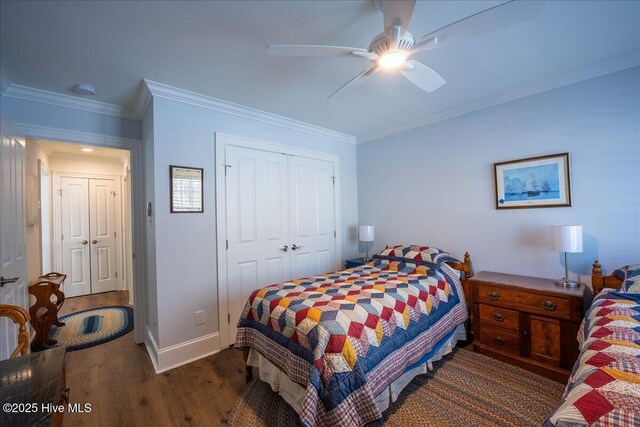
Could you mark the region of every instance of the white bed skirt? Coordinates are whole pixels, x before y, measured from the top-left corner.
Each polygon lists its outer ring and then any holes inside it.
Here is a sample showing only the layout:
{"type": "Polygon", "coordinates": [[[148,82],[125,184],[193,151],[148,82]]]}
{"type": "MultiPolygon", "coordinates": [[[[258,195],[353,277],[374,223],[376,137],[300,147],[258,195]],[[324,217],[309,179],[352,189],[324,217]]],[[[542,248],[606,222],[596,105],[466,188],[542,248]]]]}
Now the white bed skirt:
{"type": "MultiPolygon", "coordinates": [[[[287,375],[267,359],[254,349],[250,349],[247,361],[247,364],[259,370],[259,378],[270,385],[273,391],[278,392],[289,405],[298,413],[300,413],[305,392],[305,388],[289,379],[287,375]]],[[[449,339],[445,341],[438,351],[425,363],[406,372],[387,387],[376,397],[376,404],[382,413],[390,406],[391,402],[396,401],[402,390],[410,383],[412,379],[418,375],[426,373],[433,368],[432,363],[439,360],[444,356],[450,353],[456,345],[457,341],[466,339],[466,331],[464,325],[460,324],[456,329],[449,339]]]]}

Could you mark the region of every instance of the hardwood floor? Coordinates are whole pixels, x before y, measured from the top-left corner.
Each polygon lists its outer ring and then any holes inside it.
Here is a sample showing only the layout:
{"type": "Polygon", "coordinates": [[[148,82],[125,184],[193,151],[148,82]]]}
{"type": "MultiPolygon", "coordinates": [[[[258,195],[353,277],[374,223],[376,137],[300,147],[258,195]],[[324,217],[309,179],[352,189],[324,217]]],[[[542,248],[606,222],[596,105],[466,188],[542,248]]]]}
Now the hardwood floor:
{"type": "MultiPolygon", "coordinates": [[[[66,360],[66,371],[67,385],[70,389],[70,403],[91,404],[91,413],[65,413],[63,426],[75,427],[88,426],[210,426],[225,425],[230,417],[235,403],[245,385],[242,352],[230,349],[164,373],[156,375],[144,345],[135,345],[132,332],[113,341],[90,348],[67,353],[66,360]]],[[[61,311],[64,314],[95,307],[114,305],[127,305],[128,298],[126,290],[67,299],[61,311]]]]}

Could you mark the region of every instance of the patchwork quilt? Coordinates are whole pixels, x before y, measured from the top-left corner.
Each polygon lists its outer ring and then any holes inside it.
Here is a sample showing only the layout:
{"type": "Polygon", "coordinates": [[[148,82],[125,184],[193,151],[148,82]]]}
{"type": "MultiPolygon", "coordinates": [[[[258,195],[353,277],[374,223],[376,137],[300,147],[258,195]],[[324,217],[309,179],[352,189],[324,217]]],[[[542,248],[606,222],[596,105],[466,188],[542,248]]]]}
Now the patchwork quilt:
{"type": "Polygon", "coordinates": [[[255,291],[247,302],[239,323],[235,347],[252,347],[286,373],[290,379],[306,388],[300,418],[303,425],[363,425],[382,416],[373,398],[407,370],[424,362],[423,358],[467,319],[467,308],[458,272],[444,263],[434,268],[420,261],[410,262],[377,259],[372,263],[352,269],[278,284],[255,291]]]}
{"type": "Polygon", "coordinates": [[[554,425],[560,427],[593,425],[605,427],[610,426],[640,426],[640,294],[606,290],[597,296],[586,316],[578,336],[581,351],[568,384],[561,404],[549,421],[554,425]]]}

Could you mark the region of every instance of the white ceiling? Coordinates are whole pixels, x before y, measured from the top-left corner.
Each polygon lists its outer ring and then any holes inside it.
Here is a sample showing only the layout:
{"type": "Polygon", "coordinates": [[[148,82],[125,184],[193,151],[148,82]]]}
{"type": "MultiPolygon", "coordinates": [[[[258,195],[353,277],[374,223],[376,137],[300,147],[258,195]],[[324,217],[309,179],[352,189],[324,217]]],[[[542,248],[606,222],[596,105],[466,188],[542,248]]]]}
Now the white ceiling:
{"type": "MultiPolygon", "coordinates": [[[[366,60],[352,58],[272,57],[266,55],[267,44],[327,44],[366,48],[373,37],[382,30],[382,17],[371,0],[349,1],[84,2],[61,1],[33,2],[0,1],[0,65],[12,83],[69,95],[74,83],[84,82],[96,85],[98,92],[92,99],[132,109],[143,78],[273,113],[365,139],[523,96],[541,90],[640,64],[640,1],[548,1],[534,19],[416,55],[417,59],[440,73],[448,83],[431,94],[424,93],[399,75],[382,73],[326,102],[326,97],[369,64],[366,60]]],[[[503,2],[499,1],[418,1],[409,29],[416,37],[503,2]]]]}
{"type": "Polygon", "coordinates": [[[102,158],[118,159],[123,163],[128,163],[129,151],[125,150],[110,148],[94,146],[83,144],[67,143],[44,140],[36,140],[42,149],[50,158],[57,154],[69,154],[91,158],[101,157],[102,158]],[[89,148],[93,149],[93,152],[87,153],[80,150],[82,148],[89,148]]]}

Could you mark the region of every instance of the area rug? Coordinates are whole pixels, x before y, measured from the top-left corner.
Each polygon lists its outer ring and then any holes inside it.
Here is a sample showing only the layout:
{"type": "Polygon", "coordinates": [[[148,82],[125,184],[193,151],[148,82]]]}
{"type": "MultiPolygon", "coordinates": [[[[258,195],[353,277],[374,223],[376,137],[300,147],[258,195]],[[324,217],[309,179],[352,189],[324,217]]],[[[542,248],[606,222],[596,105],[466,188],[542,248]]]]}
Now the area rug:
{"type": "Polygon", "coordinates": [[[74,351],[102,344],[124,335],[131,331],[134,327],[133,318],[133,308],[126,306],[109,306],[80,311],[63,316],[58,320],[66,324],[61,327],[52,326],[48,334],[49,338],[59,342],[55,345],[43,345],[35,351],[54,347],[65,346],[68,351],[74,351]]]}
{"type": "MultiPolygon", "coordinates": [[[[540,426],[559,402],[565,386],[525,370],[467,350],[457,350],[434,364],[434,370],[415,378],[403,391],[400,396],[383,415],[383,419],[371,425],[399,426],[540,426]]],[[[300,426],[298,416],[288,404],[264,382],[256,378],[246,386],[235,408],[230,425],[235,426],[300,426]]]]}

